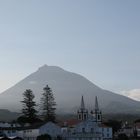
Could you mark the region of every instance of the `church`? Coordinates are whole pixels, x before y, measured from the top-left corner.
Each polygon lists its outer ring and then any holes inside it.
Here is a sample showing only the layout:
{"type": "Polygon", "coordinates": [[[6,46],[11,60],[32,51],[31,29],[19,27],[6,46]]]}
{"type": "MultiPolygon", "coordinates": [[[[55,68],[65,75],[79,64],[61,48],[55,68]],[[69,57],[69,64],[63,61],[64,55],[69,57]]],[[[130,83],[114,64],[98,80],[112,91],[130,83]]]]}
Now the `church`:
{"type": "Polygon", "coordinates": [[[105,126],[102,122],[102,113],[100,109],[99,110],[98,100],[96,96],[95,99],[95,109],[90,111],[87,109],[86,109],[84,101],[84,97],[82,96],[81,100],[81,104],[80,107],[77,112],[77,121],[75,121],[75,124],[71,125],[68,121],[66,124],[62,129],[63,133],[63,138],[65,137],[66,140],[112,140],[112,128],[105,126]]]}

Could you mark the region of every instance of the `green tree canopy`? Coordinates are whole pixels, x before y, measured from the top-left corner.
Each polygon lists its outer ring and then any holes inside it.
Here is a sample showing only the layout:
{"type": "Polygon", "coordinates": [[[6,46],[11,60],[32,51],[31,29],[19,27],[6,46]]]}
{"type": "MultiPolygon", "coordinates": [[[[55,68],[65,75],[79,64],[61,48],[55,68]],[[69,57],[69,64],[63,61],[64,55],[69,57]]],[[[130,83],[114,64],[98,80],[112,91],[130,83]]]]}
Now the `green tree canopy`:
{"type": "Polygon", "coordinates": [[[45,121],[55,121],[55,116],[56,104],[53,94],[52,89],[47,85],[48,86],[44,87],[43,91],[44,91],[42,95],[41,102],[42,115],[45,121]]]}
{"type": "Polygon", "coordinates": [[[37,119],[37,110],[34,108],[37,106],[35,101],[34,100],[35,97],[32,91],[33,90],[27,89],[23,94],[23,101],[21,101],[23,105],[22,112],[23,115],[18,119],[22,121],[25,123],[25,122],[28,123],[34,123],[37,119]]]}

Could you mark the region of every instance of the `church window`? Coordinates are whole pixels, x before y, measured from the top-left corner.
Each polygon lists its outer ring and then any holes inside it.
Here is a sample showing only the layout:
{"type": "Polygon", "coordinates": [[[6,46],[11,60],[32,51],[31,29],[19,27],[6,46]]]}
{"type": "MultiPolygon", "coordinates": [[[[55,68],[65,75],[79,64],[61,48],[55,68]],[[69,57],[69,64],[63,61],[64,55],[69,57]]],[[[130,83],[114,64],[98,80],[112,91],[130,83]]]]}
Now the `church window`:
{"type": "Polygon", "coordinates": [[[98,120],[100,120],[100,115],[98,115],[98,120]]]}
{"type": "Polygon", "coordinates": [[[81,115],[79,115],[79,120],[81,120],[81,115]]]}
{"type": "Polygon", "coordinates": [[[87,115],[85,113],[84,115],[84,119],[87,119],[87,115]]]}
{"type": "Polygon", "coordinates": [[[82,132],[85,133],[85,128],[82,128],[82,132]]]}
{"type": "Polygon", "coordinates": [[[107,137],[109,137],[109,134],[107,134],[107,137]]]}

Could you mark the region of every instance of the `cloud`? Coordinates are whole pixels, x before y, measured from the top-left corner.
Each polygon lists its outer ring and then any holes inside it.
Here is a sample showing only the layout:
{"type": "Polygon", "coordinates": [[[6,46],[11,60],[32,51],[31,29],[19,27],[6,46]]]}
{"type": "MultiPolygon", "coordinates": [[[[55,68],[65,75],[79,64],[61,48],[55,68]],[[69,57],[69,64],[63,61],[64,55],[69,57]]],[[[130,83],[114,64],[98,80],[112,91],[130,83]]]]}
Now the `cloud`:
{"type": "Polygon", "coordinates": [[[120,93],[123,94],[123,95],[138,101],[140,101],[140,89],[131,89],[133,90],[123,91],[120,93]]]}

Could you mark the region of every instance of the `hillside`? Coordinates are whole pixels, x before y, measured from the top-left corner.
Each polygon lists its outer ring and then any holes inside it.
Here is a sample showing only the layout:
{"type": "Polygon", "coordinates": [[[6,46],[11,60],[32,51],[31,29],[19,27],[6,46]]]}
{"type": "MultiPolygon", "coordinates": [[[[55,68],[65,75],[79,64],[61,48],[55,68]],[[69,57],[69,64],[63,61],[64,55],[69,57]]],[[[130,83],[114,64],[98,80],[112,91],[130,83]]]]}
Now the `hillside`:
{"type": "Polygon", "coordinates": [[[112,92],[105,90],[102,89],[94,84],[84,77],[78,74],[66,71],[59,67],[53,66],[48,66],[46,65],[41,67],[36,71],[15,85],[4,92],[0,94],[0,108],[8,109],[12,111],[19,111],[21,108],[22,93],[27,89],[32,89],[36,97],[36,100],[39,105],[40,101],[40,98],[43,91],[43,87],[48,84],[52,89],[57,103],[58,112],[63,113],[67,112],[68,113],[76,111],[80,104],[81,95],[84,95],[85,101],[86,106],[92,109],[94,108],[94,100],[95,96],[98,96],[100,106],[103,110],[105,112],[122,113],[131,113],[136,112],[134,113],[140,112],[140,102],[136,101],[133,100],[124,96],[116,94],[112,92]]]}

